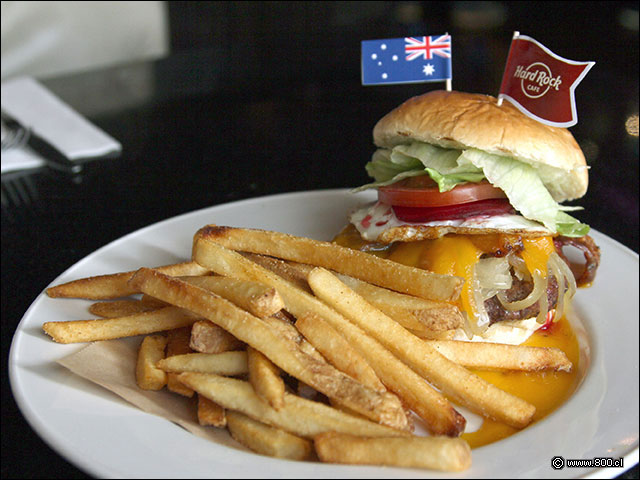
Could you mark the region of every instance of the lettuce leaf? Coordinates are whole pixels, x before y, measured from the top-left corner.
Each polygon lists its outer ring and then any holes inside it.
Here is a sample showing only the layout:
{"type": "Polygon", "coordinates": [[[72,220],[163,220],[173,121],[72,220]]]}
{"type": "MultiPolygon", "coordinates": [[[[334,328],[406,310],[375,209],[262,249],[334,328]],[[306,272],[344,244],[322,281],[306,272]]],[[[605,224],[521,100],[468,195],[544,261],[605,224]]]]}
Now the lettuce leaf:
{"type": "Polygon", "coordinates": [[[440,192],[445,192],[450,190],[459,184],[469,182],[481,182],[485,177],[482,172],[465,172],[446,174],[442,174],[436,170],[431,168],[426,168],[426,170],[429,175],[438,185],[440,192]]]}
{"type": "Polygon", "coordinates": [[[504,191],[513,207],[525,217],[529,219],[538,221],[552,231],[568,236],[582,236],[589,232],[589,227],[563,211],[579,209],[579,207],[563,207],[555,201],[532,166],[512,158],[490,154],[479,150],[470,149],[464,151],[462,155],[475,165],[481,168],[489,182],[504,191]]]}
{"type": "Polygon", "coordinates": [[[589,226],[581,223],[576,219],[564,212],[571,210],[577,210],[582,207],[562,206],[555,201],[543,183],[535,168],[513,158],[490,154],[480,150],[470,149],[466,150],[448,149],[425,143],[414,142],[407,145],[399,145],[390,150],[381,148],[375,152],[371,160],[365,167],[368,173],[375,181],[353,190],[358,191],[392,184],[404,178],[427,174],[438,184],[440,192],[445,192],[462,183],[471,182],[480,182],[486,178],[491,183],[504,191],[513,207],[525,217],[539,222],[552,231],[566,236],[575,237],[586,235],[589,231],[589,226]]]}
{"type": "Polygon", "coordinates": [[[558,233],[567,237],[581,237],[586,235],[589,233],[590,229],[589,225],[581,223],[575,218],[561,211],[557,214],[556,221],[557,231],[558,233]]]}
{"type": "Polygon", "coordinates": [[[416,142],[408,145],[397,145],[392,151],[391,156],[392,158],[401,156],[411,158],[417,158],[424,166],[426,171],[434,181],[438,184],[440,192],[445,192],[450,190],[460,183],[481,181],[485,178],[481,169],[471,163],[462,155],[462,151],[455,149],[447,149],[424,143],[416,142]]]}
{"type": "Polygon", "coordinates": [[[375,182],[357,188],[356,191],[392,184],[406,177],[422,175],[426,173],[424,169],[424,165],[417,159],[405,156],[396,156],[392,157],[390,150],[380,149],[373,154],[372,159],[365,167],[370,177],[374,178],[375,182]]]}
{"type": "Polygon", "coordinates": [[[440,193],[450,190],[459,184],[467,182],[479,182],[485,178],[482,170],[468,161],[461,155],[462,151],[454,149],[447,149],[424,143],[416,142],[408,145],[398,145],[391,150],[380,149],[375,152],[371,160],[365,167],[368,173],[376,181],[357,188],[353,191],[361,191],[366,189],[389,185],[407,177],[427,174],[438,184],[440,193]]]}

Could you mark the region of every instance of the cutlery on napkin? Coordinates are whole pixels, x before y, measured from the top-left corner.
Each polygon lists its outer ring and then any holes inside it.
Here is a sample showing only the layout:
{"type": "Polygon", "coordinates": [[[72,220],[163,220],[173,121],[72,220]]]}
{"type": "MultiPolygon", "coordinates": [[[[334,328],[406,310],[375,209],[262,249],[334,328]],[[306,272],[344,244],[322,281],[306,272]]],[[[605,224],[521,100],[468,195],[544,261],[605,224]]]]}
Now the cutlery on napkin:
{"type": "MultiPolygon", "coordinates": [[[[122,148],[120,143],[79,114],[49,91],[32,77],[19,77],[3,83],[1,93],[3,123],[10,117],[25,127],[31,132],[24,146],[2,150],[1,169],[2,173],[13,171],[40,167],[56,160],[78,166],[77,162],[119,154],[122,148]]],[[[3,127],[3,137],[10,126],[6,124],[3,127]]],[[[78,170],[70,167],[69,171],[78,170]]]]}

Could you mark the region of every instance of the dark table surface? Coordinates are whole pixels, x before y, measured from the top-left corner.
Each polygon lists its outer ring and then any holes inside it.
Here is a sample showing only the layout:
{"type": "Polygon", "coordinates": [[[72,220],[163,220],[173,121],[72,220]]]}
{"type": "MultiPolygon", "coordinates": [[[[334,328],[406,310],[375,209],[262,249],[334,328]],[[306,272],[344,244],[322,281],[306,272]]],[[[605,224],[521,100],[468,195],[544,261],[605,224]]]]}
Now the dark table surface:
{"type": "MultiPolygon", "coordinates": [[[[285,192],[358,186],[368,180],[363,168],[373,150],[371,132],[375,121],[406,98],[439,87],[426,84],[369,88],[361,87],[357,71],[339,69],[295,75],[285,67],[243,74],[232,61],[222,62],[218,51],[206,49],[173,55],[163,60],[43,80],[47,87],[122,143],[124,149],[120,158],[92,161],[74,178],[43,169],[22,176],[23,191],[8,191],[8,175],[2,177],[2,349],[4,364],[2,379],[2,478],[37,477],[73,478],[87,476],[50,449],[26,423],[13,399],[7,377],[7,360],[12,336],[26,309],[51,281],[71,265],[111,241],[147,225],[189,211],[235,200],[285,192]],[[21,207],[13,206],[11,195],[22,199],[21,207]]],[[[578,202],[586,209],[575,214],[584,222],[638,252],[638,138],[625,134],[624,116],[637,111],[637,83],[610,75],[605,66],[587,76],[576,95],[580,122],[572,131],[585,150],[591,166],[591,184],[587,196],[578,202]],[[618,89],[602,91],[601,84],[611,81],[618,89]]],[[[473,91],[473,84],[458,80],[457,89],[473,91]]],[[[638,478],[637,466],[624,476],[638,478]]]]}

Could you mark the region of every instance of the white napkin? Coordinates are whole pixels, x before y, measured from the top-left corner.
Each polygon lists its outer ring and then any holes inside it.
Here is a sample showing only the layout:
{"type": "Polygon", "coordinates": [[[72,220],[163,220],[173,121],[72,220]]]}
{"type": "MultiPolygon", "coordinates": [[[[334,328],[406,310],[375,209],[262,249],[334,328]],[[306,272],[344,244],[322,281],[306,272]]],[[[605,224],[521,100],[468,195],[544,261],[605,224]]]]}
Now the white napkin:
{"type": "MultiPolygon", "coordinates": [[[[18,120],[50,143],[72,160],[93,158],[97,158],[120,152],[122,147],[120,143],[84,118],[31,77],[18,77],[2,83],[1,94],[2,110],[18,120]]],[[[1,173],[17,170],[40,167],[46,163],[38,155],[26,147],[1,152],[1,173]]],[[[2,136],[6,135],[3,128],[2,136]]]]}

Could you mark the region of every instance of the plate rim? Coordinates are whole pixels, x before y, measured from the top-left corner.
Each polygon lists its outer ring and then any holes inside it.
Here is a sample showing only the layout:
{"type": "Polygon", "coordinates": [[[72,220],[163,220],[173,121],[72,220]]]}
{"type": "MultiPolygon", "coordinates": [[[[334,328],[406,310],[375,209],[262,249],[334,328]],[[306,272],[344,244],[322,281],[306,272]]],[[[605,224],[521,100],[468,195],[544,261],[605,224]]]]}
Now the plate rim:
{"type": "MultiPolygon", "coordinates": [[[[16,404],[34,432],[44,440],[51,448],[62,456],[65,460],[94,475],[102,476],[109,475],[119,476],[118,470],[95,470],[89,460],[85,461],[72,453],[68,453],[66,448],[58,442],[54,436],[49,436],[50,432],[38,425],[34,425],[31,415],[38,416],[23,396],[24,392],[19,391],[16,386],[22,381],[18,377],[19,366],[17,360],[18,353],[17,344],[28,320],[46,296],[43,290],[32,302],[15,329],[10,348],[9,357],[9,381],[16,404]],[[25,414],[25,409],[29,410],[30,415],[25,414]]],[[[105,244],[74,263],[57,276],[49,285],[58,283],[72,272],[103,254],[107,250],[114,248],[136,236],[144,236],[150,230],[156,229],[166,224],[182,221],[187,221],[189,217],[195,217],[211,210],[222,208],[241,208],[245,205],[269,199],[274,201],[289,197],[308,196],[345,195],[351,191],[347,189],[323,189],[281,193],[247,198],[205,207],[173,216],[150,224],[128,233],[105,244]]],[[[629,255],[638,263],[638,254],[616,240],[596,230],[592,230],[597,237],[601,238],[622,253],[629,255]]],[[[619,469],[600,468],[588,470],[586,478],[600,478],[611,475],[618,475],[622,473],[619,469]]],[[[636,436],[636,447],[631,446],[624,456],[626,465],[628,461],[634,462],[622,471],[626,471],[638,462],[638,449],[636,436]]],[[[481,447],[473,451],[478,451],[486,447],[481,447]]]]}

